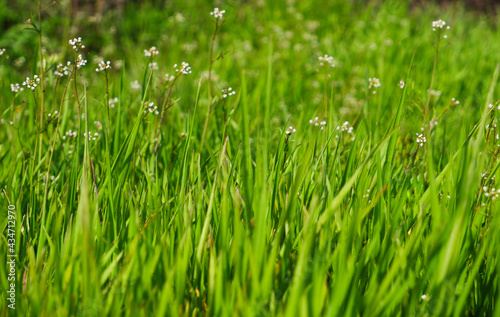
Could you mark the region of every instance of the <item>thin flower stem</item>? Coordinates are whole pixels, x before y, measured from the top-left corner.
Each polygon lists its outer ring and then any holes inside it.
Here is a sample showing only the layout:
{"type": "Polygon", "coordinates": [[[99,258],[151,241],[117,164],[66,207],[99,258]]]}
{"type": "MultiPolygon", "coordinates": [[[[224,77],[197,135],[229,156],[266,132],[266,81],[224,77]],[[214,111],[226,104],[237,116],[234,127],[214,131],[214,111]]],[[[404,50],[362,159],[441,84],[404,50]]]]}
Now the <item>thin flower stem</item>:
{"type": "Polygon", "coordinates": [[[219,19],[216,19],[216,22],[214,32],[212,38],[209,57],[210,59],[209,63],[208,86],[208,103],[206,119],[204,125],[201,144],[200,148],[200,152],[202,152],[203,148],[210,116],[212,105],[212,100],[211,83],[212,73],[213,55],[213,51],[216,37],[219,26],[219,19]]]}

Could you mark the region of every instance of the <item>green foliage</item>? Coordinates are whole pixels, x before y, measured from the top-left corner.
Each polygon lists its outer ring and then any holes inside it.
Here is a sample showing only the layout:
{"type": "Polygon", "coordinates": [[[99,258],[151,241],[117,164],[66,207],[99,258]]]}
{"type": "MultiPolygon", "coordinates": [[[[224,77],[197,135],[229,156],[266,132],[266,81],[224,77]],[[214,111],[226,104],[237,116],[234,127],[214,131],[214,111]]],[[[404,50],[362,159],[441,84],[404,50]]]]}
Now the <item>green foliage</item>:
{"type": "MultiPolygon", "coordinates": [[[[1,254],[7,255],[7,205],[16,205],[16,312],[6,307],[7,274],[1,274],[2,294],[0,314],[26,316],[234,316],[464,316],[499,316],[500,219],[495,177],[500,167],[497,124],[500,113],[497,85],[500,67],[500,36],[492,17],[467,12],[461,5],[412,7],[405,2],[313,1],[228,1],[223,20],[217,21],[209,14],[214,8],[205,1],[139,1],[101,11],[77,11],[67,1],[42,3],[40,8],[28,1],[0,2],[0,48],[7,48],[0,58],[0,202],[1,254]],[[43,82],[33,91],[12,92],[10,86],[36,74],[43,82]],[[67,40],[81,36],[85,48],[74,53],[67,40]],[[432,22],[442,18],[451,28],[432,31],[432,22]],[[66,76],[56,77],[59,63],[71,62],[66,76]],[[111,61],[111,69],[95,72],[99,60],[111,61]],[[88,60],[87,65],[73,69],[78,53],[88,60]],[[148,57],[143,52],[156,45],[160,54],[148,57]],[[192,73],[181,73],[182,61],[192,66],[192,73]],[[230,86],[237,94],[224,96],[230,86]],[[421,147],[416,134],[427,139],[421,147]],[[379,78],[382,86],[368,84],[379,78]],[[334,59],[321,62],[326,53],[334,59]]],[[[1,272],[7,272],[6,255],[0,263],[1,272]]]]}

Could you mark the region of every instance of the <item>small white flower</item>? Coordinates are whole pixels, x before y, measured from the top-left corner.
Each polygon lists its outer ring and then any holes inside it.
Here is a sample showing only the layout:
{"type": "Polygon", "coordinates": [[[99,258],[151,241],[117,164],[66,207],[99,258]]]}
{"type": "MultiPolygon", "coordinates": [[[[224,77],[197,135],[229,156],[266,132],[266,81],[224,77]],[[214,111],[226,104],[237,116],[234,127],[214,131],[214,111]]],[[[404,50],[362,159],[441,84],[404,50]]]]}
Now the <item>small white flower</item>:
{"type": "Polygon", "coordinates": [[[97,139],[99,135],[97,132],[96,132],[92,134],[91,132],[85,133],[87,132],[83,133],[83,136],[87,138],[88,138],[89,141],[93,141],[97,140],[97,139]]]}
{"type": "Polygon", "coordinates": [[[176,64],[175,63],[174,68],[177,73],[182,73],[180,74],[187,75],[192,73],[191,68],[188,63],[182,61],[180,69],[178,66],[178,64],[176,64]]]}
{"type": "Polygon", "coordinates": [[[103,70],[111,69],[111,64],[110,66],[111,62],[110,61],[104,62],[105,61],[100,61],[98,65],[99,68],[96,68],[96,72],[105,71],[103,70]]]}
{"type": "Polygon", "coordinates": [[[326,121],[319,121],[319,117],[315,117],[314,119],[309,120],[309,123],[315,126],[320,127],[321,130],[323,130],[327,123],[326,121]]]}
{"type": "Polygon", "coordinates": [[[34,75],[32,80],[28,76],[26,79],[22,84],[22,85],[28,87],[26,88],[30,89],[34,92],[40,82],[40,77],[39,79],[38,75],[34,75]]]}
{"type": "Polygon", "coordinates": [[[418,145],[419,144],[422,147],[426,142],[426,136],[425,138],[423,134],[420,134],[416,133],[417,137],[416,141],[418,145]]]}
{"type": "Polygon", "coordinates": [[[139,80],[136,80],[130,83],[131,89],[135,90],[139,90],[141,87],[141,86],[138,81],[139,80]]]}
{"type": "Polygon", "coordinates": [[[77,57],[76,62],[76,66],[79,70],[82,66],[85,66],[87,62],[88,61],[84,59],[80,53],[77,57]]]}
{"type": "Polygon", "coordinates": [[[325,64],[330,66],[331,67],[335,67],[335,66],[334,62],[333,57],[329,56],[326,54],[323,56],[319,56],[318,61],[319,59],[320,65],[321,66],[325,66],[325,64]]]}
{"type": "Polygon", "coordinates": [[[112,109],[113,108],[115,107],[115,103],[116,105],[119,101],[118,97],[113,97],[115,98],[111,98],[109,101],[109,105],[112,109]]]}
{"type": "Polygon", "coordinates": [[[224,99],[228,97],[229,96],[235,95],[235,91],[233,91],[231,87],[230,87],[226,89],[222,89],[222,98],[224,98],[224,99]]]}
{"type": "Polygon", "coordinates": [[[86,47],[82,44],[82,40],[81,37],[77,37],[79,38],[70,39],[69,42],[69,44],[75,52],[86,47]]]}
{"type": "Polygon", "coordinates": [[[440,19],[436,21],[433,21],[432,23],[432,27],[434,31],[437,27],[438,28],[442,29],[446,24],[446,22],[440,19]]]}
{"type": "Polygon", "coordinates": [[[337,130],[341,132],[339,133],[346,132],[352,135],[353,129],[353,128],[348,121],[345,121],[341,126],[337,126],[337,130]]]}
{"type": "Polygon", "coordinates": [[[424,293],[421,297],[422,300],[429,301],[430,299],[430,297],[425,294],[424,293]]]}
{"type": "Polygon", "coordinates": [[[368,79],[369,85],[368,89],[371,90],[373,88],[377,88],[381,86],[380,80],[377,78],[370,78],[368,79]]]}
{"type": "Polygon", "coordinates": [[[405,85],[405,82],[402,80],[401,80],[398,85],[401,89],[403,89],[405,85]]]}
{"type": "Polygon", "coordinates": [[[144,50],[144,55],[147,57],[153,57],[158,55],[159,53],[158,49],[154,46],[153,46],[148,50],[144,50]]]}
{"type": "Polygon", "coordinates": [[[157,106],[154,105],[154,102],[148,101],[144,103],[145,110],[144,111],[145,114],[150,113],[154,113],[152,114],[158,115],[159,113],[157,106]]]}
{"type": "Polygon", "coordinates": [[[159,69],[157,63],[155,62],[151,63],[149,63],[148,66],[150,69],[154,71],[154,70],[158,70],[159,69]]]}
{"type": "Polygon", "coordinates": [[[437,90],[428,90],[428,94],[431,96],[435,96],[437,97],[441,95],[441,92],[437,90]]]}
{"type": "Polygon", "coordinates": [[[17,84],[12,84],[10,85],[11,89],[12,92],[17,93],[24,90],[24,88],[22,87],[20,87],[19,83],[15,83],[17,84]]]}
{"type": "Polygon", "coordinates": [[[296,129],[291,126],[284,132],[288,135],[290,135],[296,132],[296,129]]]}
{"type": "Polygon", "coordinates": [[[164,77],[164,81],[166,82],[170,82],[174,80],[175,78],[175,76],[167,74],[165,74],[164,77]]]}
{"type": "Polygon", "coordinates": [[[460,101],[459,101],[454,98],[451,99],[452,105],[456,105],[460,104],[460,101]]]}
{"type": "Polygon", "coordinates": [[[0,51],[0,56],[1,56],[5,53],[6,49],[5,48],[1,48],[0,51]]]}
{"type": "Polygon", "coordinates": [[[71,64],[71,62],[67,62],[67,65],[65,66],[62,64],[61,63],[57,65],[55,72],[54,70],[54,75],[55,75],[60,78],[64,76],[69,74],[68,66],[72,65],[71,64]]]}
{"type": "Polygon", "coordinates": [[[211,15],[216,19],[222,19],[223,17],[224,12],[225,14],[225,10],[219,10],[219,8],[214,8],[214,11],[209,14],[211,15]]]}

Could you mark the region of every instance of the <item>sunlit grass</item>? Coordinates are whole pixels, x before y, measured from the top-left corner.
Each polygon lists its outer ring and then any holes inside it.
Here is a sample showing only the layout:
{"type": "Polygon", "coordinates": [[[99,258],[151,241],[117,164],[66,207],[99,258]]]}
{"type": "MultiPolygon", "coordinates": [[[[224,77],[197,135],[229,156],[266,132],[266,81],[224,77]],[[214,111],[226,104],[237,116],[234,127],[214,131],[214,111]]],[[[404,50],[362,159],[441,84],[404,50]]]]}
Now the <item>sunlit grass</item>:
{"type": "MultiPolygon", "coordinates": [[[[230,2],[216,9],[203,1],[173,1],[163,6],[149,2],[108,9],[104,15],[85,13],[73,14],[65,4],[26,5],[23,19],[0,34],[0,128],[1,229],[7,228],[7,205],[16,205],[16,310],[13,314],[2,296],[0,312],[22,316],[168,316],[172,315],[249,316],[285,315],[290,316],[500,316],[498,284],[500,227],[497,176],[500,148],[497,125],[500,109],[497,85],[500,67],[500,37],[492,17],[466,12],[461,5],[410,7],[401,1],[388,1],[377,5],[340,1],[315,2],[309,1],[230,2]]],[[[0,249],[7,255],[8,246],[5,229],[0,249]]],[[[1,275],[3,296],[8,288],[7,274],[1,275]]],[[[0,268],[7,272],[7,261],[1,261],[0,268]]]]}

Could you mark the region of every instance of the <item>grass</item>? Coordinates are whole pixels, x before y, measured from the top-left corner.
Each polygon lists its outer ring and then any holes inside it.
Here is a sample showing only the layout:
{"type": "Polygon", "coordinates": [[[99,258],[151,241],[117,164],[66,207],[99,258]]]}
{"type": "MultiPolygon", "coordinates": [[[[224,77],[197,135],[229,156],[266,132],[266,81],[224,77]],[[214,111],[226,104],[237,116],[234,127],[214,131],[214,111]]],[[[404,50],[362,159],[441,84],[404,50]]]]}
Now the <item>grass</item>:
{"type": "MultiPolygon", "coordinates": [[[[7,26],[0,37],[0,48],[7,48],[0,58],[0,156],[1,254],[9,254],[8,205],[16,206],[16,311],[7,307],[7,273],[2,274],[1,315],[38,316],[175,316],[180,315],[241,316],[488,316],[499,315],[500,221],[495,180],[500,165],[497,120],[500,115],[497,85],[500,67],[498,21],[493,16],[470,12],[460,5],[411,7],[404,2],[287,1],[251,2],[230,1],[218,7],[227,11],[219,21],[209,14],[216,5],[202,1],[146,1],[108,9],[103,15],[72,11],[67,3],[19,1],[16,5],[1,4],[0,22],[7,26]],[[12,92],[10,86],[36,74],[42,79],[35,91],[12,92]],[[80,36],[85,47],[74,53],[67,40],[80,36]],[[431,24],[441,18],[452,28],[433,31],[431,24]],[[95,72],[100,57],[111,62],[111,69],[95,72]],[[71,61],[67,76],[58,77],[53,71],[71,61]],[[79,69],[73,68],[78,53],[89,62],[79,69]],[[333,56],[334,67],[318,60],[324,53],[333,56]],[[146,58],[143,52],[155,45],[160,54],[146,58]],[[184,60],[192,67],[192,73],[179,71],[184,60]],[[223,98],[223,90],[232,87],[236,94],[223,98]],[[309,124],[316,116],[323,125],[309,124]]],[[[7,272],[7,261],[0,261],[1,270],[7,272]]]]}

